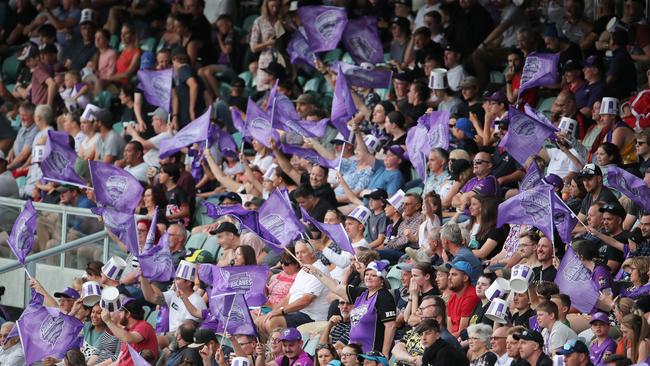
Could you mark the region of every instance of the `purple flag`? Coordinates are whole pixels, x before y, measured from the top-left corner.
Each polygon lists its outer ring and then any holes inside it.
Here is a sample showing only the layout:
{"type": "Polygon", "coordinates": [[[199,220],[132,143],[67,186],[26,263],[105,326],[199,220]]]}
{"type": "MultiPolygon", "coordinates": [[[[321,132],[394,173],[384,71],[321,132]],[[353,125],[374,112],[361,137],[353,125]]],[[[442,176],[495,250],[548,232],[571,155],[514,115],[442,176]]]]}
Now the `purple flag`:
{"type": "Polygon", "coordinates": [[[497,227],[501,227],[504,224],[524,224],[536,227],[541,231],[549,238],[553,238],[553,226],[552,219],[553,217],[551,196],[553,187],[549,185],[543,184],[526,191],[524,191],[500,204],[498,208],[497,223],[497,227]]]}
{"type": "Polygon", "coordinates": [[[518,162],[524,166],[526,161],[530,156],[537,154],[543,146],[545,139],[554,134],[558,129],[541,121],[531,114],[523,113],[510,106],[509,113],[510,125],[507,133],[498,146],[503,148],[518,162]]]}
{"type": "Polygon", "coordinates": [[[246,124],[244,136],[256,139],[258,141],[263,145],[269,148],[271,147],[271,138],[279,142],[279,134],[273,129],[271,117],[258,106],[253,100],[249,98],[246,115],[246,124]]]}
{"type": "Polygon", "coordinates": [[[127,343],[127,348],[134,366],[151,366],[139,353],[139,352],[132,348],[130,344],[127,343]]]}
{"type": "Polygon", "coordinates": [[[129,252],[135,255],[139,254],[139,247],[137,235],[136,217],[131,213],[125,213],[109,207],[94,207],[90,210],[95,214],[101,216],[107,230],[108,230],[120,240],[127,248],[129,252]]]}
{"type": "Polygon", "coordinates": [[[342,7],[324,6],[302,6],[298,8],[297,13],[305,30],[307,41],[312,52],[319,52],[328,51],[336,48],[342,36],[348,22],[346,10],[342,7]]]}
{"type": "Polygon", "coordinates": [[[69,316],[62,313],[56,308],[45,307],[36,301],[29,304],[17,322],[18,329],[25,359],[25,365],[31,365],[48,357],[63,359],[67,351],[71,349],[80,347],[80,333],[83,328],[83,323],[74,317],[69,316]]]}
{"type": "Polygon", "coordinates": [[[320,231],[338,245],[341,250],[345,251],[354,255],[356,254],[347,234],[344,229],[342,224],[330,224],[322,223],[318,221],[312,217],[302,208],[301,209],[303,219],[311,223],[320,231]]]}
{"type": "Polygon", "coordinates": [[[27,200],[23,209],[20,213],[13,225],[11,233],[7,241],[7,243],[18,260],[21,264],[25,265],[25,259],[32,249],[34,242],[37,223],[37,212],[34,207],[31,200],[27,200]]]}
{"type": "Polygon", "coordinates": [[[335,159],[329,160],[325,158],[312,149],[303,148],[298,146],[293,145],[283,144],[282,147],[282,151],[287,154],[296,155],[309,161],[313,164],[319,165],[331,169],[338,169],[340,158],[339,154],[335,159]]]}
{"type": "Polygon", "coordinates": [[[77,173],[74,169],[77,157],[76,153],[69,145],[69,135],[64,132],[59,132],[52,130],[48,130],[48,138],[44,150],[43,160],[40,165],[43,175],[43,179],[64,184],[74,185],[81,187],[86,187],[86,183],[77,173]]]}
{"type": "Polygon", "coordinates": [[[392,72],[390,69],[375,67],[363,67],[337,61],[332,65],[331,69],[336,71],[339,65],[340,66],[350,85],[366,88],[374,89],[375,88],[390,88],[392,80],[392,72]]]}
{"type": "Polygon", "coordinates": [[[237,152],[238,150],[236,143],[234,139],[231,134],[217,127],[216,133],[217,135],[217,145],[219,149],[222,153],[227,150],[234,151],[232,152],[237,152]]]}
{"type": "Polygon", "coordinates": [[[150,227],[146,237],[145,242],[143,248],[145,251],[150,248],[154,246],[155,239],[157,231],[157,222],[158,210],[158,206],[156,206],[153,217],[151,221],[150,227]]]}
{"type": "Polygon", "coordinates": [[[335,86],[331,112],[331,119],[332,123],[336,128],[344,137],[347,141],[349,139],[350,131],[347,125],[348,121],[353,118],[357,110],[356,109],[354,102],[346,76],[339,67],[337,71],[336,85],[335,86]]]}
{"type": "Polygon", "coordinates": [[[155,329],[156,333],[165,333],[169,332],[169,307],[165,305],[161,306],[158,314],[156,320],[156,324],[155,329]]]}
{"type": "Polygon", "coordinates": [[[169,237],[166,231],[160,239],[159,244],[143,251],[144,252],[137,256],[141,271],[144,277],[152,281],[166,282],[174,278],[174,268],[169,246],[169,237]]]}
{"type": "Polygon", "coordinates": [[[556,82],[558,62],[560,54],[558,53],[534,53],[527,55],[521,77],[519,95],[522,95],[525,90],[536,87],[552,84],[556,82]]]}
{"type": "Polygon", "coordinates": [[[263,306],[267,301],[267,297],[265,293],[265,285],[269,275],[269,267],[259,265],[245,266],[238,266],[220,267],[212,264],[212,295],[230,292],[241,294],[245,297],[252,306],[263,306]]]}
{"type": "Polygon", "coordinates": [[[543,175],[538,166],[535,160],[532,160],[530,165],[527,170],[525,175],[520,184],[520,190],[528,190],[533,188],[537,186],[542,183],[543,175]]]}
{"type": "Polygon", "coordinates": [[[304,231],[304,227],[296,216],[290,202],[286,200],[284,195],[280,191],[276,189],[269,196],[259,209],[259,221],[260,225],[270,232],[277,240],[281,244],[285,247],[290,244],[292,240],[304,231]]]}
{"type": "Polygon", "coordinates": [[[160,158],[165,158],[194,143],[205,141],[209,133],[210,125],[211,107],[208,107],[206,112],[180,130],[173,136],[161,141],[160,145],[159,154],[160,158]]]}
{"type": "Polygon", "coordinates": [[[407,134],[406,143],[409,159],[422,180],[424,180],[426,176],[427,164],[427,159],[430,149],[427,137],[428,130],[426,126],[422,124],[418,124],[408,130],[407,134]]]}
{"type": "Polygon", "coordinates": [[[257,337],[258,335],[256,328],[251,316],[245,297],[237,293],[224,293],[220,294],[214,294],[210,297],[209,302],[210,311],[216,323],[216,329],[213,329],[215,333],[227,333],[233,335],[249,335],[257,337]]]}
{"type": "Polygon", "coordinates": [[[123,169],[110,164],[97,161],[89,161],[89,166],[94,190],[97,203],[104,207],[111,207],[119,211],[126,213],[133,213],[140,201],[144,190],[142,186],[134,176],[123,169]]]}
{"type": "Polygon", "coordinates": [[[240,131],[243,135],[245,133],[246,125],[242,118],[242,112],[238,109],[234,107],[231,107],[230,112],[231,110],[231,118],[234,126],[236,130],[240,131]]]}
{"type": "Polygon", "coordinates": [[[561,198],[556,193],[552,192],[553,222],[563,243],[571,243],[572,239],[572,232],[578,222],[576,215],[565,205],[561,198]]]}
{"type": "Polygon", "coordinates": [[[418,119],[418,123],[424,124],[428,129],[427,136],[429,145],[429,149],[438,148],[448,149],[449,143],[449,124],[450,114],[446,111],[435,111],[430,114],[426,114],[418,119]]]}
{"type": "Polygon", "coordinates": [[[139,70],[137,73],[138,88],[143,91],[143,93],[148,103],[160,107],[170,114],[171,108],[172,82],[173,76],[173,68],[162,70],[139,70]]]}
{"type": "Polygon", "coordinates": [[[353,20],[349,20],[342,39],[346,49],[356,64],[360,64],[366,62],[373,64],[384,63],[383,46],[379,36],[377,24],[377,18],[373,16],[365,16],[353,20]]]}
{"type": "Polygon", "coordinates": [[[608,186],[617,190],[629,198],[645,211],[650,213],[650,193],[650,189],[643,179],[641,179],[626,171],[620,168],[612,166],[607,168],[606,177],[607,177],[606,182],[608,186]]]}
{"type": "Polygon", "coordinates": [[[291,63],[301,62],[305,64],[309,65],[315,68],[315,61],[316,55],[309,49],[309,45],[307,40],[305,36],[299,31],[294,31],[288,43],[287,48],[287,52],[290,58],[291,63]]]}
{"type": "Polygon", "coordinates": [[[572,305],[581,312],[588,313],[594,309],[599,299],[599,292],[592,280],[592,273],[583,265],[571,246],[569,245],[558,269],[555,281],[561,292],[570,296],[572,305]]]}
{"type": "Polygon", "coordinates": [[[275,103],[276,100],[278,96],[278,89],[279,79],[277,79],[271,89],[268,96],[266,105],[265,112],[269,113],[269,109],[270,111],[272,117],[273,115],[273,110],[275,103]]]}

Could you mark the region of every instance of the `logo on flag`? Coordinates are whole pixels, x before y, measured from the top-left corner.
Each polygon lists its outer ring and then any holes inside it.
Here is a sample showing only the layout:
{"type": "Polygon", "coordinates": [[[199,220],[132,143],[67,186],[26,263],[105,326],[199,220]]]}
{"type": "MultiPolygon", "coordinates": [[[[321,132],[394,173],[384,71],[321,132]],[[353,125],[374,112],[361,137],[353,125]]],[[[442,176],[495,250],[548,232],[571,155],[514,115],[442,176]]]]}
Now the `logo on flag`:
{"type": "Polygon", "coordinates": [[[122,176],[110,176],[106,182],[107,193],[112,200],[113,200],[112,205],[114,205],[119,202],[126,191],[128,183],[126,177],[122,176]]]}
{"type": "Polygon", "coordinates": [[[548,218],[548,211],[550,207],[550,201],[548,195],[541,195],[535,191],[525,191],[520,194],[522,195],[520,203],[521,207],[524,209],[525,213],[531,217],[536,221],[541,221],[548,218]]]}
{"type": "Polygon", "coordinates": [[[339,18],[338,15],[339,12],[335,10],[329,10],[322,13],[316,17],[315,22],[316,28],[319,34],[322,38],[326,40],[330,40],[334,35],[339,18]]]}
{"type": "Polygon", "coordinates": [[[54,317],[50,316],[45,319],[41,325],[39,330],[41,339],[50,345],[54,345],[57,341],[61,334],[63,330],[64,322],[64,318],[60,317],[54,317]]]}
{"type": "Polygon", "coordinates": [[[54,150],[50,152],[49,159],[50,157],[49,163],[51,166],[52,170],[61,171],[63,171],[67,169],[69,165],[68,161],[64,155],[57,151],[54,150]]]}

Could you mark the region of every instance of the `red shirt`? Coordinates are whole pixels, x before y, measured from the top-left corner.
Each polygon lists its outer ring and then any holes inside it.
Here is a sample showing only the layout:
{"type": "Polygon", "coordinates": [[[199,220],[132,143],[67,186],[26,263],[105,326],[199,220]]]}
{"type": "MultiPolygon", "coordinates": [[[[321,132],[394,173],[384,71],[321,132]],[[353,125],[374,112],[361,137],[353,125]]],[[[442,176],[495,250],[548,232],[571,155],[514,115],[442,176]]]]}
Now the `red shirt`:
{"type": "MultiPolygon", "coordinates": [[[[538,94],[537,87],[525,90],[523,94],[520,98],[522,100],[526,103],[532,106],[536,106],[538,101],[538,94]]],[[[522,72],[518,72],[514,74],[512,81],[512,89],[518,91],[520,88],[522,72]]]]}
{"type": "MultiPolygon", "coordinates": [[[[158,359],[159,353],[158,348],[158,344],[155,331],[149,323],[143,320],[140,320],[135,323],[132,328],[126,328],[130,332],[135,332],[143,336],[144,340],[136,344],[130,344],[138,353],[145,349],[150,350],[154,355],[154,359],[158,359]]],[[[126,343],[121,342],[119,355],[117,361],[117,366],[134,366],[133,362],[130,356],[126,343]]]]}
{"type": "Polygon", "coordinates": [[[47,79],[52,77],[51,73],[49,72],[47,67],[43,63],[39,63],[37,67],[31,70],[32,74],[31,85],[31,102],[35,105],[43,104],[47,104],[48,90],[47,79]]]}
{"type": "Polygon", "coordinates": [[[461,319],[462,317],[470,318],[474,309],[480,300],[476,294],[475,288],[469,284],[463,291],[462,295],[458,296],[454,292],[451,296],[448,302],[447,309],[451,324],[448,324],[450,332],[454,333],[458,331],[461,319]]]}

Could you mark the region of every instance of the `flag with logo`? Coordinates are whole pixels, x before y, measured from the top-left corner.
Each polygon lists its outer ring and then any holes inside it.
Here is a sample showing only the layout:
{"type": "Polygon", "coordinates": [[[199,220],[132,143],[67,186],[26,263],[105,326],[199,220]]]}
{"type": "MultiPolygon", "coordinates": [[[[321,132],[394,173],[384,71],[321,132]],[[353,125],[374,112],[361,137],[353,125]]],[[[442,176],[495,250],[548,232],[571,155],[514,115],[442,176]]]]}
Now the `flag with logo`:
{"type": "Polygon", "coordinates": [[[297,13],[304,28],[309,48],[312,52],[322,52],[331,50],[336,48],[344,32],[348,22],[346,9],[341,7],[327,6],[302,6],[298,8],[297,13]]]}
{"type": "Polygon", "coordinates": [[[301,147],[295,145],[283,144],[281,148],[285,154],[296,155],[312,163],[313,164],[329,168],[330,169],[337,169],[340,163],[340,155],[338,155],[333,159],[327,159],[314,150],[301,147]]]}
{"type": "Polygon", "coordinates": [[[318,221],[312,217],[301,207],[301,213],[304,220],[309,222],[315,226],[319,231],[331,239],[342,250],[352,254],[352,255],[356,255],[355,251],[345,230],[342,224],[332,224],[322,223],[318,221]]]}
{"type": "Polygon", "coordinates": [[[356,64],[360,64],[365,62],[373,64],[384,63],[383,46],[378,34],[377,19],[375,16],[364,16],[358,18],[349,20],[346,28],[343,34],[342,39],[346,49],[356,64]]]}
{"type": "Polygon", "coordinates": [[[126,213],[133,213],[140,201],[144,190],[141,184],[132,174],[121,168],[110,164],[91,160],[89,163],[90,173],[93,185],[96,201],[100,206],[107,207],[126,213]]]}
{"type": "Polygon", "coordinates": [[[522,224],[534,226],[544,233],[549,238],[553,238],[553,220],[552,203],[551,198],[553,187],[549,185],[543,184],[525,191],[520,192],[519,194],[510,198],[499,205],[497,217],[497,227],[501,227],[505,224],[522,224]]]}
{"type": "Polygon", "coordinates": [[[520,190],[526,190],[531,189],[539,185],[544,177],[540,170],[538,165],[535,160],[532,160],[530,165],[527,170],[525,175],[520,184],[520,190]]]}
{"type": "Polygon", "coordinates": [[[281,245],[285,247],[291,243],[293,239],[297,237],[300,233],[304,231],[304,227],[296,216],[290,202],[286,200],[284,195],[276,188],[259,208],[259,224],[268,231],[281,245]]]}
{"type": "Polygon", "coordinates": [[[650,189],[643,179],[639,178],[632,174],[618,167],[612,166],[607,168],[606,175],[606,184],[612,188],[617,190],[626,196],[640,207],[646,212],[650,212],[650,189]]]}
{"type": "Polygon", "coordinates": [[[279,141],[279,136],[272,125],[272,117],[266,112],[261,109],[253,100],[249,98],[246,115],[246,124],[244,136],[255,139],[265,146],[269,148],[271,147],[271,140],[279,141]]]}
{"type": "Polygon", "coordinates": [[[209,306],[211,314],[216,321],[216,329],[212,329],[217,333],[223,334],[226,332],[231,335],[243,335],[258,336],[257,330],[251,316],[245,296],[232,292],[230,293],[213,294],[209,300],[209,306]]]}
{"type": "Polygon", "coordinates": [[[159,151],[160,158],[165,158],[174,154],[184,148],[197,142],[204,142],[208,137],[210,127],[211,105],[206,112],[184,127],[173,136],[161,141],[159,151]]]}
{"type": "Polygon", "coordinates": [[[347,122],[355,116],[356,109],[349,85],[346,77],[339,66],[337,71],[336,84],[334,89],[334,93],[331,110],[331,122],[347,141],[349,139],[350,133],[347,122]]]}
{"type": "Polygon", "coordinates": [[[429,149],[438,148],[448,149],[449,145],[449,125],[450,113],[446,111],[435,111],[431,113],[423,115],[418,119],[418,123],[426,126],[428,130],[427,135],[429,149]]]}
{"type": "Polygon", "coordinates": [[[240,131],[243,135],[245,133],[246,129],[246,124],[242,117],[242,112],[238,109],[235,107],[231,107],[230,111],[231,113],[231,118],[234,126],[236,130],[240,131]]]}
{"type": "Polygon", "coordinates": [[[506,134],[499,144],[499,147],[503,148],[518,162],[523,166],[529,157],[538,153],[542,147],[545,140],[554,134],[558,129],[538,119],[534,114],[524,113],[510,106],[509,113],[510,124],[506,134]]]}
{"type": "Polygon", "coordinates": [[[212,278],[212,282],[208,282],[209,278],[201,275],[205,273],[205,269],[198,271],[199,279],[204,282],[213,286],[212,295],[231,292],[243,295],[247,300],[251,306],[263,306],[267,301],[267,297],[265,292],[265,288],[269,273],[269,267],[260,265],[238,266],[220,267],[215,265],[203,264],[199,268],[210,266],[212,278]]]}
{"type": "Polygon", "coordinates": [[[31,251],[34,243],[37,224],[37,212],[34,207],[31,200],[27,200],[23,209],[14,222],[9,238],[7,239],[7,243],[18,260],[21,264],[25,265],[25,259],[31,251]]]}
{"type": "Polygon", "coordinates": [[[173,68],[162,70],[139,70],[136,77],[138,82],[137,86],[143,93],[148,103],[160,107],[170,114],[171,108],[172,82],[173,78],[173,68]]]}
{"type": "Polygon", "coordinates": [[[260,225],[259,220],[259,215],[258,211],[247,210],[240,205],[224,206],[218,206],[208,202],[204,202],[207,211],[207,215],[215,219],[226,215],[231,216],[239,221],[243,227],[258,235],[265,243],[269,244],[270,248],[277,252],[281,252],[284,248],[277,240],[267,229],[260,225]]]}
{"type": "Polygon", "coordinates": [[[145,249],[142,253],[138,254],[138,260],[141,270],[143,276],[151,281],[165,282],[174,278],[174,269],[173,262],[170,251],[169,236],[166,231],[160,238],[158,245],[145,249]]]}
{"type": "Polygon", "coordinates": [[[561,238],[562,242],[566,244],[571,243],[573,230],[578,222],[576,215],[563,203],[561,198],[554,192],[552,192],[551,196],[553,215],[553,222],[560,238],[561,238]]]}
{"type": "Polygon", "coordinates": [[[40,164],[41,170],[43,174],[43,179],[54,182],[82,187],[86,186],[85,181],[79,176],[75,170],[77,155],[69,143],[70,135],[64,132],[59,132],[52,130],[48,130],[48,137],[43,154],[43,159],[40,164]]]}
{"type": "Polygon", "coordinates": [[[129,252],[135,255],[139,254],[139,246],[137,236],[136,218],[134,214],[130,213],[126,213],[109,207],[93,207],[90,211],[101,217],[106,229],[118,238],[126,247],[129,252]]]}
{"type": "Polygon", "coordinates": [[[522,73],[520,84],[519,95],[522,95],[525,90],[540,86],[544,86],[555,83],[557,79],[558,69],[559,53],[539,53],[533,52],[526,57],[522,73]]]}
{"type": "Polygon", "coordinates": [[[570,296],[572,306],[584,313],[590,313],[595,307],[599,298],[599,292],[592,280],[592,273],[582,263],[570,245],[569,245],[558,269],[555,281],[561,292],[570,296]]]}
{"type": "Polygon", "coordinates": [[[365,88],[373,89],[390,88],[392,81],[392,70],[390,69],[379,67],[370,67],[366,65],[363,67],[337,61],[332,66],[330,69],[336,72],[339,66],[340,66],[350,85],[365,88]]]}
{"type": "Polygon", "coordinates": [[[308,42],[306,37],[299,31],[294,31],[287,45],[287,52],[290,58],[291,63],[301,62],[315,68],[315,61],[316,55],[310,50],[308,42]]]}
{"type": "Polygon", "coordinates": [[[415,126],[410,128],[407,133],[406,142],[408,157],[413,166],[422,180],[424,180],[426,176],[427,164],[427,158],[430,150],[427,135],[428,131],[426,127],[420,123],[415,126]]]}

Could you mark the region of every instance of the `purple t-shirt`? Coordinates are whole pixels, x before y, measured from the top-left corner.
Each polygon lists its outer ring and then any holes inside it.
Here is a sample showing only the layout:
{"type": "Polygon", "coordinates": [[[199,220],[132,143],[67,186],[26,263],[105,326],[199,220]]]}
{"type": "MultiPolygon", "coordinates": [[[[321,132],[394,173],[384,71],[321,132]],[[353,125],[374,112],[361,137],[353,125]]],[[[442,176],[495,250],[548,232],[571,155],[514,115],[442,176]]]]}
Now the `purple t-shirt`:
{"type": "Polygon", "coordinates": [[[596,265],[593,271],[592,276],[592,280],[596,286],[599,291],[612,288],[612,277],[608,268],[608,267],[601,265],[596,265]]]}
{"type": "Polygon", "coordinates": [[[488,175],[487,177],[481,178],[474,177],[465,183],[461,190],[461,193],[465,193],[470,191],[475,190],[477,194],[484,195],[498,195],[499,191],[499,188],[496,177],[492,175],[488,175]]]}
{"type": "MultiPolygon", "coordinates": [[[[303,351],[297,358],[292,360],[290,358],[288,364],[292,366],[313,366],[313,362],[309,355],[305,352],[303,351]]],[[[276,357],[275,361],[277,365],[283,365],[282,361],[287,356],[279,356],[281,357],[276,357]]]]}
{"type": "Polygon", "coordinates": [[[602,361],[606,353],[611,354],[615,354],[617,345],[612,339],[608,337],[600,346],[597,343],[597,341],[593,341],[590,347],[590,358],[593,365],[598,366],[603,366],[607,365],[602,361]]]}

